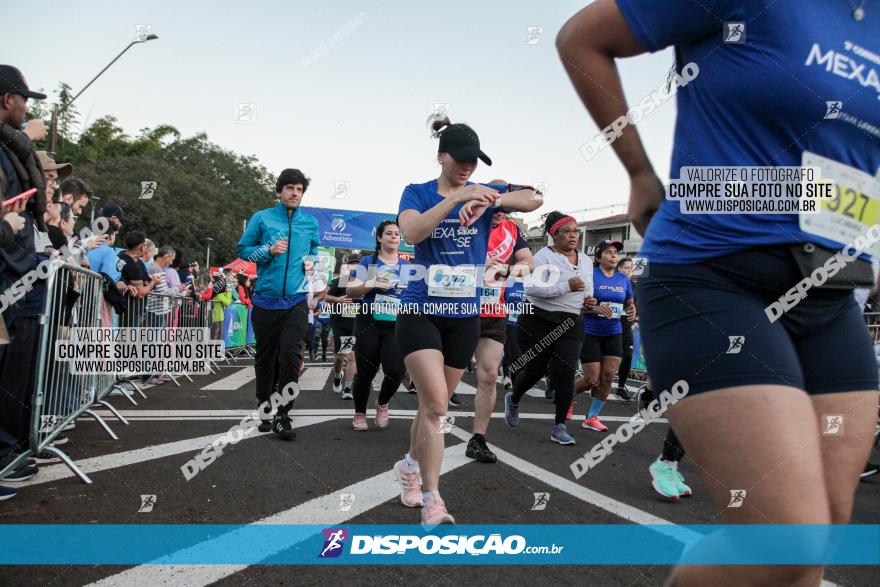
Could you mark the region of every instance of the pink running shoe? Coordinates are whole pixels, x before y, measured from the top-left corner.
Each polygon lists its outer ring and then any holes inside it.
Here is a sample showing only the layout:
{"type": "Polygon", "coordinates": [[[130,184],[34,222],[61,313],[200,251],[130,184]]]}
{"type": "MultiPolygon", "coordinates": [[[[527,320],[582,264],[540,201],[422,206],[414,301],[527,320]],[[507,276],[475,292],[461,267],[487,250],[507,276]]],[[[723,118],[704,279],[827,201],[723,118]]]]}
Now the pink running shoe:
{"type": "Polygon", "coordinates": [[[595,431],[604,432],[609,429],[600,421],[598,416],[593,416],[595,417],[585,419],[582,423],[582,428],[594,430],[595,431]]]}
{"type": "Polygon", "coordinates": [[[568,409],[566,417],[566,420],[569,421],[573,419],[573,411],[577,404],[577,400],[572,400],[572,401],[568,409]]]}
{"type": "Polygon", "coordinates": [[[375,424],[378,429],[383,429],[387,427],[389,423],[389,408],[388,404],[384,405],[377,405],[376,409],[375,424]]]}
{"type": "Polygon", "coordinates": [[[406,468],[405,461],[403,460],[397,462],[393,468],[394,479],[400,484],[401,490],[401,503],[407,507],[422,507],[423,503],[422,499],[421,480],[419,471],[408,472],[406,468]]]}
{"type": "Polygon", "coordinates": [[[361,413],[356,413],[353,420],[352,425],[353,430],[358,431],[368,431],[369,427],[367,422],[366,415],[361,413]]]}
{"type": "Polygon", "coordinates": [[[424,506],[421,513],[422,525],[425,529],[430,529],[438,525],[445,524],[455,524],[455,520],[448,512],[446,508],[445,503],[435,492],[424,506]]]}

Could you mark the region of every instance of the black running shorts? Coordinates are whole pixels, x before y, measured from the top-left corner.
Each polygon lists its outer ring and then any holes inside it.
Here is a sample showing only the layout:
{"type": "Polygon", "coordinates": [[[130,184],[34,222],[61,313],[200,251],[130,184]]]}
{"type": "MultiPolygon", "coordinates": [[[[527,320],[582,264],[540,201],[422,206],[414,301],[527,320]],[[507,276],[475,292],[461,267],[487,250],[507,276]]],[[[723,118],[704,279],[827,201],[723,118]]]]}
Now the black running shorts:
{"type": "Polygon", "coordinates": [[[465,369],[473,356],[480,336],[480,316],[461,318],[441,317],[422,314],[399,314],[396,323],[396,335],[401,355],[405,358],[408,354],[419,350],[434,349],[443,352],[445,365],[457,369],[465,369]]]}
{"type": "Polygon", "coordinates": [[[803,278],[790,250],[783,246],[769,246],[748,250],[695,264],[679,265],[650,263],[649,274],[639,279],[638,311],[640,316],[641,338],[648,371],[654,391],[670,390],[675,381],[686,380],[689,395],[725,388],[749,385],[778,385],[794,387],[812,394],[872,390],[878,389],[878,369],[872,343],[862,314],[851,290],[811,288],[803,299],[784,313],[767,309],[803,278]]]}

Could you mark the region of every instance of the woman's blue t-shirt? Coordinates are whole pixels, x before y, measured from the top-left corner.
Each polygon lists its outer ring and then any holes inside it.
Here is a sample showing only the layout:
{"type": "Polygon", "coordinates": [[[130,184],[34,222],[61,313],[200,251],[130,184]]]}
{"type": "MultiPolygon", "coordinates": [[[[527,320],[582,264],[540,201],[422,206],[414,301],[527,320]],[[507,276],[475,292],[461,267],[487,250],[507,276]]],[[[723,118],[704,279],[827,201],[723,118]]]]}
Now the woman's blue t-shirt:
{"type": "Polygon", "coordinates": [[[594,296],[598,305],[610,305],[616,317],[610,319],[595,313],[587,313],[584,317],[584,332],[592,336],[611,336],[622,333],[622,325],[620,320],[625,302],[633,299],[632,286],[628,277],[615,271],[611,277],[606,276],[599,267],[594,267],[593,279],[594,296]]]}
{"type": "MultiPolygon", "coordinates": [[[[669,178],[680,178],[681,166],[801,166],[805,150],[876,176],[880,171],[880,41],[880,12],[868,2],[866,18],[857,22],[853,17],[855,2],[811,0],[615,0],[633,33],[646,50],[654,52],[674,45],[678,72],[691,61],[699,67],[699,74],[676,92],[677,116],[669,178]],[[743,23],[742,35],[731,38],[724,30],[732,23],[743,23]],[[829,115],[831,103],[841,102],[838,114],[829,115]]],[[[653,263],[687,264],[717,257],[761,245],[812,242],[840,250],[841,244],[800,230],[797,214],[681,214],[680,202],[664,200],[649,225],[640,253],[653,263]]]]}
{"type": "MultiPolygon", "coordinates": [[[[480,315],[480,290],[477,286],[476,280],[485,264],[493,214],[488,210],[470,227],[462,226],[458,216],[461,206],[455,207],[430,235],[415,246],[415,263],[424,269],[425,275],[410,280],[402,299],[404,311],[425,313],[445,317],[468,317],[480,315]],[[448,292],[455,295],[443,295],[448,292]]],[[[399,213],[411,209],[423,213],[440,203],[445,198],[437,192],[437,179],[425,183],[408,185],[403,192],[399,207],[399,213]]],[[[487,186],[504,193],[504,186],[487,186]]]]}

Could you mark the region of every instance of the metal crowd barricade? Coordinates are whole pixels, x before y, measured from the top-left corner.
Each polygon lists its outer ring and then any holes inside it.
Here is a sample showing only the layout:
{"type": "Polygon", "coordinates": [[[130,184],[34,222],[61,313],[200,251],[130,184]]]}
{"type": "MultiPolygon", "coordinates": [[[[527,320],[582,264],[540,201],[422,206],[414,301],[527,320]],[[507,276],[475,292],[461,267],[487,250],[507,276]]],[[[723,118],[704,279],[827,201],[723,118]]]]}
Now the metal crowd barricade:
{"type": "MultiPolygon", "coordinates": [[[[186,328],[210,328],[208,304],[201,300],[168,292],[158,293],[151,292],[144,300],[144,312],[141,322],[142,326],[149,328],[179,329],[186,328]]],[[[185,372],[173,373],[167,372],[147,374],[152,378],[157,377],[166,377],[180,387],[178,379],[180,375],[192,382],[190,374],[185,372]]]]}
{"type": "Polygon", "coordinates": [[[880,312],[865,312],[864,315],[865,321],[869,331],[872,340],[875,344],[880,343],[880,312]]]}
{"type": "Polygon", "coordinates": [[[138,405],[127,385],[147,398],[137,382],[142,377],[162,374],[101,372],[74,375],[71,361],[59,361],[55,356],[56,342],[70,340],[72,328],[120,327],[205,328],[210,327],[210,304],[203,300],[166,294],[151,294],[144,298],[125,296],[125,312],[119,315],[103,298],[104,279],[100,274],[67,263],[55,263],[46,282],[46,299],[40,322],[37,370],[32,398],[29,447],[0,471],[0,476],[15,470],[31,455],[50,454],[59,458],[84,482],[91,483],[90,478],[61,450],[52,444],[60,434],[80,416],[88,415],[94,418],[114,440],[118,438],[103,419],[92,408],[99,405],[109,410],[126,426],[130,423],[106,400],[109,395],[119,392],[135,405],[138,405]]]}
{"type": "Polygon", "coordinates": [[[115,381],[114,373],[73,374],[70,361],[58,361],[55,356],[55,342],[70,339],[71,328],[103,327],[107,315],[106,308],[102,308],[104,281],[100,274],[73,265],[57,263],[53,267],[46,282],[46,299],[43,312],[40,317],[40,333],[37,369],[31,407],[30,445],[24,452],[0,474],[13,470],[31,454],[48,453],[58,457],[86,483],[92,482],[64,452],[51,444],[80,415],[87,414],[96,419],[112,438],[118,438],[101,417],[91,409],[96,403],[106,407],[125,425],[129,423],[102,397],[115,381]]]}

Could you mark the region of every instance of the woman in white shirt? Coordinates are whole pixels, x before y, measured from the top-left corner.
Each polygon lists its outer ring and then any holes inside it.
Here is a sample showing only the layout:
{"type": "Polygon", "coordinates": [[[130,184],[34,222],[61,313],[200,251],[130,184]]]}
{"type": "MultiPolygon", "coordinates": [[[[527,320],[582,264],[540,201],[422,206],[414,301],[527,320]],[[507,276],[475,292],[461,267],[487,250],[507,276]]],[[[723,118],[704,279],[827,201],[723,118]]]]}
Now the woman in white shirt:
{"type": "Polygon", "coordinates": [[[536,272],[525,280],[525,292],[529,305],[520,316],[517,325],[517,337],[523,354],[511,364],[511,371],[516,373],[513,390],[505,396],[505,421],[512,427],[519,426],[518,412],[520,399],[548,370],[556,385],[555,401],[556,407],[555,422],[550,435],[550,440],[565,445],[575,444],[565,425],[567,411],[573,395],[575,374],[583,341],[583,309],[594,306],[593,291],[593,266],[590,258],[577,250],[579,232],[576,219],[554,210],[545,217],[545,232],[553,238],[553,244],[539,251],[534,257],[536,272]]]}

